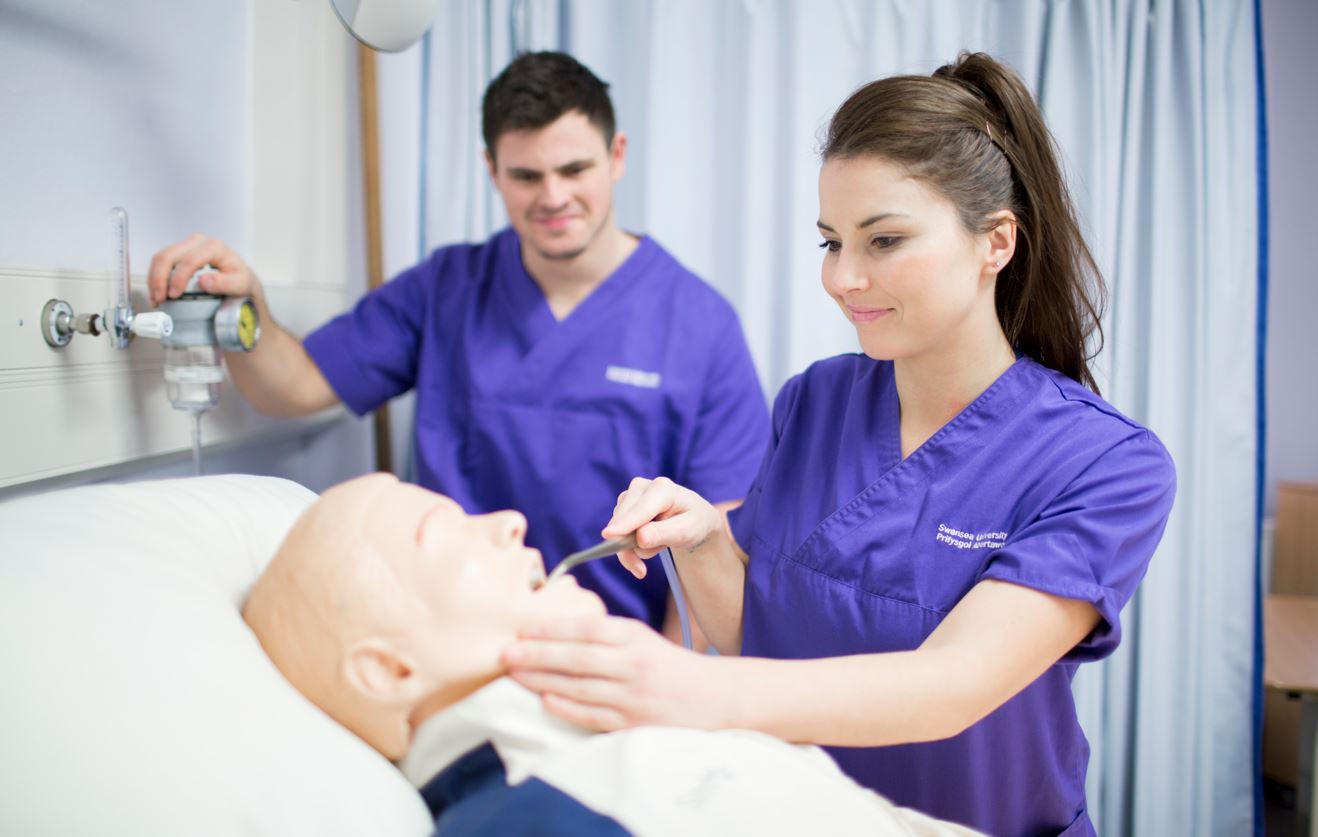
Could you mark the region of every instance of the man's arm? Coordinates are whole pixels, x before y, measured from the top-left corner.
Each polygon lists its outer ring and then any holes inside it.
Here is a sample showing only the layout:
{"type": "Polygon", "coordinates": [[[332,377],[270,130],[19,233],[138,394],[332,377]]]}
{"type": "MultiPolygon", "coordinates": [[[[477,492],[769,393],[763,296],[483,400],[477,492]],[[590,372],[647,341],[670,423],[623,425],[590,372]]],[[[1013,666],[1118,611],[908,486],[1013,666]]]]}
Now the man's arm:
{"type": "Polygon", "coordinates": [[[301,340],[283,329],[272,317],[263,288],[255,275],[242,259],[221,241],[195,234],[187,239],[163,249],[153,257],[148,276],[149,299],[156,305],[182,295],[190,277],[201,268],[212,265],[217,272],[203,274],[200,279],[201,290],[218,295],[252,297],[261,323],[261,338],[253,352],[229,352],[225,357],[233,380],[240,393],[260,411],[274,416],[295,417],[318,411],[338,403],[339,398],[303,346],[301,340]]]}

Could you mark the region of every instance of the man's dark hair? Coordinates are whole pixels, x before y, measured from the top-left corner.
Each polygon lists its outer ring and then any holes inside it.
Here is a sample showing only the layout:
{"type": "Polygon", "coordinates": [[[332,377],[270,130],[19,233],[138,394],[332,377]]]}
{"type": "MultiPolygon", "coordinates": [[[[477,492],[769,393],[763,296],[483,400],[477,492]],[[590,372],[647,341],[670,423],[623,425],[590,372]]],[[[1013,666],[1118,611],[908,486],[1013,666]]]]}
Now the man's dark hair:
{"type": "Polygon", "coordinates": [[[521,54],[490,83],[483,97],[483,136],[487,150],[494,158],[496,139],[508,132],[543,128],[570,111],[580,111],[602,133],[606,146],[611,146],[615,131],[615,119],[607,85],[571,56],[564,53],[547,51],[521,54]]]}

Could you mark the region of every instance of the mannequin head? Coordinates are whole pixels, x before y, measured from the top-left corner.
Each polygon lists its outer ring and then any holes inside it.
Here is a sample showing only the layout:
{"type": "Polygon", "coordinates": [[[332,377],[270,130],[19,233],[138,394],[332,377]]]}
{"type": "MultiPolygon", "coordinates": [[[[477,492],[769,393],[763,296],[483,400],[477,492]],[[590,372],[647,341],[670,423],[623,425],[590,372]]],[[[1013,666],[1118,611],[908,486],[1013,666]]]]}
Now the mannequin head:
{"type": "Polygon", "coordinates": [[[242,615],[276,666],[307,698],[392,760],[403,757],[416,724],[503,674],[498,655],[525,624],[547,618],[604,614],[602,601],[567,577],[540,587],[545,574],[540,553],[524,545],[525,519],[515,511],[468,516],[455,501],[384,474],[371,474],[330,488],[299,518],[249,596],[242,615]]]}

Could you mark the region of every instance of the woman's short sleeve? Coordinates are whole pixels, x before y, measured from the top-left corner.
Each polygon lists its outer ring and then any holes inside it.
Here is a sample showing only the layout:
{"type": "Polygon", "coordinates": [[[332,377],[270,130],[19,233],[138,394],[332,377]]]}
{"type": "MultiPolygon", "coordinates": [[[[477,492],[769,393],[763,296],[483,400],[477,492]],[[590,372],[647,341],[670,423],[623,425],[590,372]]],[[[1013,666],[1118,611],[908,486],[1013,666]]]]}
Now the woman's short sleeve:
{"type": "Polygon", "coordinates": [[[1033,522],[1015,533],[990,558],[980,578],[1007,581],[1061,597],[1089,601],[1102,618],[1095,630],[1062,659],[1068,662],[1094,661],[1109,655],[1118,645],[1121,633],[1119,615],[1145,573],[1168,520],[1175,492],[1175,473],[1171,457],[1153,434],[1145,430],[1107,449],[1057,496],[1033,522]]]}

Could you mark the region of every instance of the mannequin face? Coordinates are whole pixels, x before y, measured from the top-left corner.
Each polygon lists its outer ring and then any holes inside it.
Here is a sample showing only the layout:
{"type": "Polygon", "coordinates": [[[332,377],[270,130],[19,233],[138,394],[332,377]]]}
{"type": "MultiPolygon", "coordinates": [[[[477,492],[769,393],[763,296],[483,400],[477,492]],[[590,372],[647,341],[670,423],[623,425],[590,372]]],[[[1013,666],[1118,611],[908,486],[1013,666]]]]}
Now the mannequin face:
{"type": "Polygon", "coordinates": [[[390,571],[385,575],[370,572],[363,577],[382,582],[367,591],[374,601],[398,613],[410,612],[402,639],[425,670],[469,677],[485,670],[528,621],[602,613],[601,600],[573,583],[542,585],[545,575],[541,553],[524,545],[526,518],[513,510],[470,516],[452,499],[384,475],[372,475],[347,486],[366,505],[360,534],[368,552],[390,571]]]}
{"type": "Polygon", "coordinates": [[[416,608],[439,625],[461,626],[490,620],[515,622],[520,614],[534,606],[532,590],[545,577],[541,554],[523,544],[526,525],[523,515],[511,511],[475,516],[467,515],[455,501],[413,485],[372,476],[363,484],[366,507],[361,533],[366,548],[388,567],[394,583],[383,583],[374,595],[399,598],[395,606],[416,608]]]}
{"type": "Polygon", "coordinates": [[[505,673],[498,660],[502,649],[516,638],[519,628],[546,620],[604,615],[603,602],[567,576],[545,585],[542,556],[524,545],[525,519],[515,511],[469,516],[453,500],[381,473],[346,481],[324,493],[295,524],[250,595],[242,614],[276,667],[305,696],[388,757],[398,759],[406,752],[412,728],[420,721],[505,673]]]}

